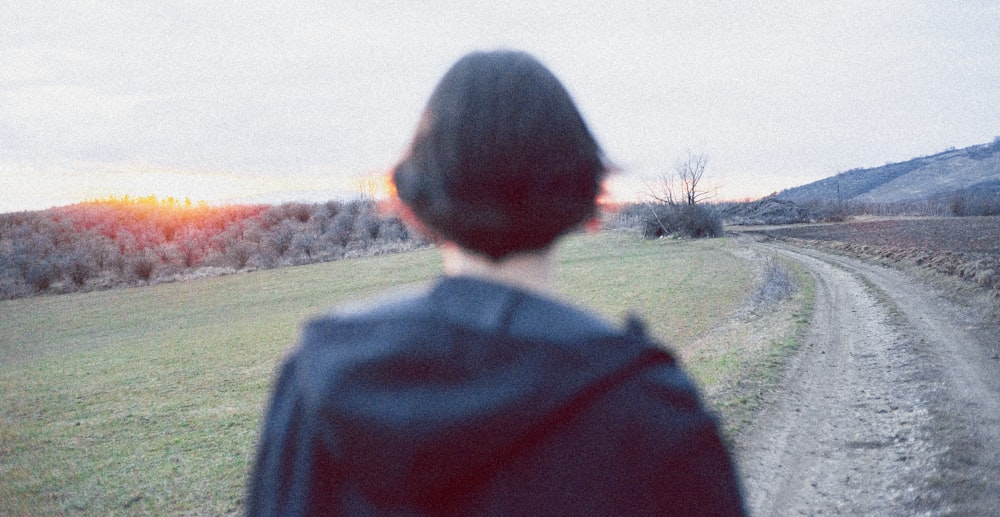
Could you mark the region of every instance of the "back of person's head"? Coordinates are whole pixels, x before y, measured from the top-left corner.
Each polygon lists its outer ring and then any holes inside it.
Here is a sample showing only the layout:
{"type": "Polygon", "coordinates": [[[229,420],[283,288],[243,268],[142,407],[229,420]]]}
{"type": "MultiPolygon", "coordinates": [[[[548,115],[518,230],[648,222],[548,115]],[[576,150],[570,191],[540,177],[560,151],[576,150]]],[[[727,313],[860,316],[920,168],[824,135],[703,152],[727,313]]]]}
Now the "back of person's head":
{"type": "Polygon", "coordinates": [[[520,51],[475,52],[459,60],[444,76],[432,94],[409,151],[392,173],[398,196],[429,231],[468,250],[496,259],[518,252],[542,249],[593,215],[605,169],[602,153],[569,95],[557,78],[533,57],[520,51]]]}

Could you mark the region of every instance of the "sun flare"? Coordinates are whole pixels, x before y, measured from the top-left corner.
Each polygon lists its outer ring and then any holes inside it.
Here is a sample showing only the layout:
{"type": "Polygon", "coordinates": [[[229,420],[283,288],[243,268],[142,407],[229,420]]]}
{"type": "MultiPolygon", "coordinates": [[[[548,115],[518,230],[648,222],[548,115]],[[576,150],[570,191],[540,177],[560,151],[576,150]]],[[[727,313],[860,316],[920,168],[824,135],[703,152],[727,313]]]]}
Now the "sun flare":
{"type": "Polygon", "coordinates": [[[278,204],[288,201],[323,202],[330,200],[344,200],[369,195],[378,198],[391,195],[387,173],[361,174],[331,169],[279,174],[200,170],[196,171],[146,165],[75,162],[42,168],[21,164],[0,164],[0,182],[15,187],[0,190],[0,212],[35,210],[71,205],[91,200],[125,199],[145,199],[152,196],[159,200],[176,200],[182,204],[189,199],[194,205],[203,202],[213,205],[230,204],[278,204]]]}

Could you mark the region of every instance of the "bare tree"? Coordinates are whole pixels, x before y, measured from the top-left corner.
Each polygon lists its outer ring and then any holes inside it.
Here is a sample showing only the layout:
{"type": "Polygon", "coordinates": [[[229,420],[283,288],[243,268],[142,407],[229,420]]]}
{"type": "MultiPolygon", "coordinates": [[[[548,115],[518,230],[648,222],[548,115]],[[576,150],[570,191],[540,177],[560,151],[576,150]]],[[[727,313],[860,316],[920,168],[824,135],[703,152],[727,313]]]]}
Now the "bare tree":
{"type": "Polygon", "coordinates": [[[672,172],[665,173],[661,176],[658,190],[652,189],[651,196],[657,201],[670,205],[683,204],[694,205],[711,198],[717,194],[718,187],[704,188],[702,182],[708,159],[706,154],[688,151],[686,159],[679,161],[672,172]]]}
{"type": "Polygon", "coordinates": [[[722,231],[721,220],[714,210],[699,203],[716,196],[718,188],[703,188],[702,182],[708,159],[705,154],[688,152],[685,160],[679,161],[674,170],[661,176],[659,184],[655,187],[649,187],[650,202],[645,203],[649,213],[644,224],[644,235],[648,238],[679,234],[685,234],[692,237],[706,237],[720,235],[722,231]]]}

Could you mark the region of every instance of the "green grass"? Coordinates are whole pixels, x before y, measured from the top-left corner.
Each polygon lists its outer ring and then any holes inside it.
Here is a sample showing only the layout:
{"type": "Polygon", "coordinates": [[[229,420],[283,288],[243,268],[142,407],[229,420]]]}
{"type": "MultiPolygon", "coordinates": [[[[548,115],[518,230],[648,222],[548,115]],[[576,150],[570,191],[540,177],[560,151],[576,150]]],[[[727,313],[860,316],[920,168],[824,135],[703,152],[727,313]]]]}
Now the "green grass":
{"type": "Polygon", "coordinates": [[[561,291],[568,299],[577,300],[611,317],[620,319],[629,311],[645,317],[650,333],[676,349],[681,349],[690,341],[715,325],[719,320],[732,312],[753,286],[754,275],[749,264],[724,251],[730,244],[726,239],[687,241],[641,241],[627,234],[609,234],[597,239],[576,239],[568,241],[562,251],[561,291]]]}
{"type": "MultiPolygon", "coordinates": [[[[394,286],[433,278],[441,266],[438,253],[431,250],[136,288],[0,302],[0,515],[39,514],[226,514],[240,511],[245,478],[265,398],[280,356],[294,342],[302,320],[346,300],[367,296],[394,286]]],[[[629,310],[645,317],[653,334],[681,352],[740,305],[754,281],[753,266],[724,251],[731,243],[724,239],[690,242],[643,241],[623,233],[571,236],[561,250],[560,294],[618,320],[629,310]]]]}
{"type": "Polygon", "coordinates": [[[723,419],[725,433],[732,438],[750,423],[753,415],[763,402],[764,394],[781,382],[781,374],[788,360],[799,348],[813,315],[815,292],[815,282],[802,266],[796,263],[786,262],[799,289],[777,307],[749,321],[732,322],[697,340],[687,349],[685,358],[689,372],[704,386],[706,396],[723,419]]]}

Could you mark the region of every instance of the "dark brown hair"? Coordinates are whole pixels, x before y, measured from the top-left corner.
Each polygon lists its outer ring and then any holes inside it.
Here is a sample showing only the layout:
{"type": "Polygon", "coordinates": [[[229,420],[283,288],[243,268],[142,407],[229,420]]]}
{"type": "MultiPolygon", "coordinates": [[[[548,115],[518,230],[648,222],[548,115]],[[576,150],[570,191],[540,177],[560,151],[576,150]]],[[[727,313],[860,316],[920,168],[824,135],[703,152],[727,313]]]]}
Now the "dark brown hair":
{"type": "Polygon", "coordinates": [[[409,150],[392,174],[399,197],[428,230],[469,250],[497,259],[516,252],[545,248],[557,238],[593,215],[605,170],[602,153],[565,88],[551,72],[530,55],[515,51],[476,52],[460,59],[441,79],[430,99],[409,150]]]}

